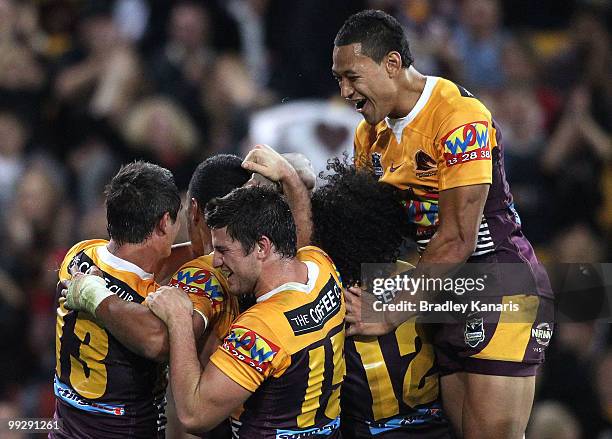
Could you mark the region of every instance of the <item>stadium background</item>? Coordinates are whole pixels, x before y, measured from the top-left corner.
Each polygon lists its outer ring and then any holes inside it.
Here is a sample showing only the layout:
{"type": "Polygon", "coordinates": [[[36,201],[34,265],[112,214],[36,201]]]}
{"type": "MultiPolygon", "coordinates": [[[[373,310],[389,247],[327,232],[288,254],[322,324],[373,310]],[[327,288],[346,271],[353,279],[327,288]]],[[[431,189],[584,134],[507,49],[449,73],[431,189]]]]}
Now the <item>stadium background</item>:
{"type": "MultiPolygon", "coordinates": [[[[0,0],[0,238],[0,418],[51,416],[53,411],[52,375],[55,363],[53,298],[57,266],[72,243],[85,238],[106,237],[102,188],[121,163],[142,157],[172,169],[182,190],[198,162],[213,152],[243,153],[254,142],[268,143],[282,150],[298,150],[310,156],[319,171],[327,158],[351,147],[353,129],[360,117],[340,100],[330,70],[333,37],[348,14],[367,7],[382,8],[395,15],[406,28],[419,71],[452,79],[475,93],[490,109],[503,131],[508,176],[527,235],[543,260],[551,262],[610,262],[612,226],[612,172],[611,161],[612,97],[610,35],[610,1],[497,0],[213,0],[191,3],[156,0],[118,0],[114,2],[0,0]]],[[[589,322],[558,325],[540,376],[530,434],[532,438],[612,438],[612,358],[610,324],[589,322]]]]}

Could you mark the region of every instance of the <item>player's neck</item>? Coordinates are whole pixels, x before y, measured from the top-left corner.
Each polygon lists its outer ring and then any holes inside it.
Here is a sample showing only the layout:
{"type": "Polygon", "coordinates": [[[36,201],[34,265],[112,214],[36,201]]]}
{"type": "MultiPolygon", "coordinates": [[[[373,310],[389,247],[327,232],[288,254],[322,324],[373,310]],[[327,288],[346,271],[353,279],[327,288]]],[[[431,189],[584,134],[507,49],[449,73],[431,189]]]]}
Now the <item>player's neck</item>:
{"type": "Polygon", "coordinates": [[[262,269],[262,273],[256,285],[255,292],[255,297],[257,298],[289,282],[295,282],[305,284],[308,282],[308,270],[307,265],[295,258],[288,259],[284,258],[270,264],[262,269]]]}
{"type": "Polygon", "coordinates": [[[129,262],[137,266],[147,273],[154,273],[159,263],[159,252],[151,245],[149,240],[139,244],[131,244],[131,243],[119,245],[111,239],[107,247],[110,253],[119,258],[129,262]]]}
{"type": "Polygon", "coordinates": [[[420,73],[411,65],[409,68],[404,70],[404,74],[399,81],[399,89],[396,108],[389,114],[389,117],[395,119],[407,116],[416,104],[424,90],[426,82],[426,77],[420,73]]]}

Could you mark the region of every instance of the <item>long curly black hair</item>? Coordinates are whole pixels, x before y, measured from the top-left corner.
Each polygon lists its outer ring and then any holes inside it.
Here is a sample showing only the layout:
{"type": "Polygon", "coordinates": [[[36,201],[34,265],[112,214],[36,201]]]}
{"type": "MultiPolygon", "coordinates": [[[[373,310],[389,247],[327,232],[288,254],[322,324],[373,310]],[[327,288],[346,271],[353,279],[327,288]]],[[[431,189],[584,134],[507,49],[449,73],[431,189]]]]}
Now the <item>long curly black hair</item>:
{"type": "Polygon", "coordinates": [[[402,242],[410,233],[410,228],[405,210],[400,201],[398,190],[392,186],[378,181],[372,171],[367,169],[356,169],[346,156],[342,159],[335,158],[328,161],[327,169],[332,173],[321,173],[320,178],[326,180],[326,184],[316,190],[312,196],[312,211],[314,227],[313,243],[326,251],[335,263],[346,286],[361,282],[361,263],[388,263],[395,262],[399,255],[402,242]]]}

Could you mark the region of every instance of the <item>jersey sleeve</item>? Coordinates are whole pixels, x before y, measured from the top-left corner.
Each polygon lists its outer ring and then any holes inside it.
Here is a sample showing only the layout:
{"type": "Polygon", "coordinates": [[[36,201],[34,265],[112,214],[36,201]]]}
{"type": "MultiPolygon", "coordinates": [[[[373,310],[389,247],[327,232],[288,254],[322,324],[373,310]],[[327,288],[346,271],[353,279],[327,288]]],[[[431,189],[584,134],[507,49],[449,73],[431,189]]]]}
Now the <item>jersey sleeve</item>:
{"type": "Polygon", "coordinates": [[[255,392],[260,385],[269,377],[279,377],[290,366],[291,356],[281,347],[272,330],[259,319],[248,312],[241,315],[231,327],[229,333],[211,357],[210,361],[234,381],[251,392],[255,392]]]}
{"type": "Polygon", "coordinates": [[[478,184],[492,184],[492,153],[491,138],[493,131],[492,123],[490,115],[479,102],[475,100],[454,110],[443,120],[435,140],[435,147],[437,163],[439,172],[439,190],[443,190],[463,186],[478,184]]]}
{"type": "Polygon", "coordinates": [[[194,308],[206,316],[209,326],[215,324],[220,317],[226,305],[226,298],[221,283],[214,273],[204,268],[193,265],[185,265],[178,270],[172,277],[169,283],[169,286],[181,288],[187,293],[193,304],[194,308]]]}

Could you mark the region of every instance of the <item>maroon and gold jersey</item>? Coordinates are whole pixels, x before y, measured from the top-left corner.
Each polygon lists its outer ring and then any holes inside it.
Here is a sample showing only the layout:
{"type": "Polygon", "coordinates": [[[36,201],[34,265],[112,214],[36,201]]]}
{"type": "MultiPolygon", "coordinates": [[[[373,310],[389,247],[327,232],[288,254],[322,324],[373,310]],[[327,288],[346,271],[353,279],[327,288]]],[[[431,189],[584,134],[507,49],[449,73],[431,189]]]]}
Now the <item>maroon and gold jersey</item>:
{"type": "MultiPolygon", "coordinates": [[[[99,324],[87,312],[67,310],[64,305],[65,297],[56,297],[56,373],[54,384],[57,406],[56,416],[63,419],[63,432],[56,433],[55,437],[112,438],[139,437],[146,438],[163,437],[165,426],[164,408],[165,404],[166,370],[165,366],[139,356],[129,350],[99,324]]],[[[151,274],[145,272],[137,266],[109,253],[106,240],[91,240],[79,243],[70,249],[63,262],[59,274],[60,280],[69,279],[69,266],[76,266],[80,272],[86,272],[90,267],[97,266],[103,273],[108,289],[123,300],[142,303],[147,295],[158,287],[151,274]]]]}
{"type": "Polygon", "coordinates": [[[236,298],[228,293],[227,281],[221,272],[213,267],[212,254],[202,256],[186,263],[172,276],[169,285],[175,287],[179,287],[189,294],[195,308],[205,315],[208,320],[208,327],[213,329],[214,333],[219,339],[223,339],[227,334],[232,322],[238,314],[238,304],[236,298]]]}
{"type": "MultiPolygon", "coordinates": [[[[525,267],[523,277],[514,279],[502,270],[496,270],[488,279],[487,293],[503,302],[517,296],[541,296],[549,300],[554,297],[545,271],[539,263],[531,245],[522,232],[520,218],[515,209],[504,169],[504,154],[501,133],[487,108],[467,90],[443,78],[427,76],[423,92],[408,115],[399,119],[387,118],[374,126],[364,121],[357,128],[354,141],[356,167],[371,167],[380,181],[390,184],[403,191],[408,220],[415,228],[415,238],[419,251],[424,251],[439,225],[439,191],[470,185],[487,184],[489,188],[477,236],[476,248],[467,262],[520,264],[525,267]]],[[[489,340],[484,337],[484,315],[463,316],[457,325],[443,325],[443,329],[436,332],[434,343],[439,353],[438,360],[444,360],[442,373],[453,373],[460,370],[476,373],[511,375],[507,370],[487,369],[496,363],[491,361],[485,368],[479,360],[505,361],[509,358],[519,366],[526,361],[538,363],[543,360],[543,351],[525,351],[527,347],[538,349],[530,343],[529,334],[532,324],[552,328],[548,302],[542,302],[542,320],[536,321],[529,319],[526,324],[514,325],[513,333],[503,324],[491,348],[479,358],[473,358],[478,364],[469,370],[464,364],[466,358],[478,353],[489,340]]],[[[539,312],[536,298],[527,297],[526,302],[534,320],[539,312]]],[[[535,373],[532,367],[528,373],[535,373]]]]}
{"type": "MultiPolygon", "coordinates": [[[[435,360],[435,355],[428,326],[419,323],[413,318],[403,323],[393,332],[378,337],[372,336],[354,336],[346,339],[345,352],[347,374],[344,381],[341,394],[342,424],[343,438],[368,438],[372,437],[399,438],[409,435],[418,438],[448,437],[449,426],[442,413],[439,392],[439,378],[435,360]]],[[[399,261],[396,265],[396,274],[413,269],[412,265],[399,261]]]]}
{"type": "Polygon", "coordinates": [[[355,336],[346,339],[345,350],[347,373],[342,390],[342,422],[343,436],[367,438],[386,433],[383,437],[395,437],[388,434],[394,433],[401,437],[402,435],[444,430],[448,427],[442,413],[439,397],[439,379],[437,371],[433,346],[424,326],[410,319],[401,325],[393,332],[379,337],[367,336],[355,336]]]}
{"type": "Polygon", "coordinates": [[[500,143],[501,135],[486,107],[465,89],[445,79],[429,76],[422,94],[409,114],[401,119],[386,119],[374,126],[362,121],[355,133],[355,162],[357,166],[371,166],[380,181],[393,185],[403,191],[409,220],[415,227],[415,238],[420,251],[424,250],[438,226],[438,205],[439,191],[457,187],[478,184],[490,184],[489,195],[486,202],[474,257],[494,251],[495,240],[501,240],[520,227],[503,170],[503,156],[500,143]],[[497,215],[507,217],[509,224],[495,228],[498,236],[493,236],[489,222],[498,220],[497,215]]]}
{"type": "Polygon", "coordinates": [[[212,356],[210,361],[234,381],[252,393],[241,411],[232,416],[234,437],[263,439],[268,438],[338,437],[340,421],[340,386],[345,374],[344,347],[344,323],[345,309],[340,280],[333,263],[323,251],[315,247],[306,247],[299,250],[297,256],[308,268],[308,284],[292,282],[285,284],[259,297],[254,305],[236,319],[223,343],[212,356]]]}

